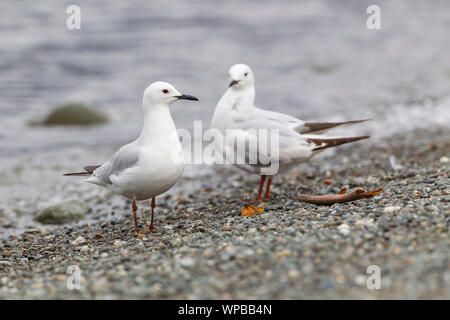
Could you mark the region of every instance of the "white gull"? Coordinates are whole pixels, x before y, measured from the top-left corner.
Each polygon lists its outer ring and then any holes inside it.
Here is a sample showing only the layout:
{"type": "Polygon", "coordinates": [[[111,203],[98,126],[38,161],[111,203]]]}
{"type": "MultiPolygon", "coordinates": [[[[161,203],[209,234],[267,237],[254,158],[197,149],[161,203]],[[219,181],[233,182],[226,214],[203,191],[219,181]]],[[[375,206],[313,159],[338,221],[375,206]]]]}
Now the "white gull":
{"type": "MultiPolygon", "coordinates": [[[[216,144],[218,151],[225,156],[227,152],[237,153],[237,158],[243,160],[238,163],[231,163],[239,168],[248,172],[261,175],[259,190],[257,199],[270,198],[270,187],[273,175],[278,172],[272,172],[268,169],[276,166],[279,171],[284,171],[299,163],[309,160],[313,156],[327,148],[347,143],[369,138],[369,136],[346,137],[335,137],[319,135],[334,127],[359,123],[367,120],[361,120],[341,122],[306,122],[289,115],[259,108],[254,105],[255,96],[254,73],[248,65],[242,64],[236,64],[229,69],[230,83],[228,88],[217,105],[212,120],[211,127],[219,130],[225,137],[226,142],[222,139],[220,144],[216,144]],[[277,151],[268,155],[268,163],[259,160],[263,158],[260,150],[248,148],[238,150],[237,145],[250,145],[254,142],[258,145],[262,128],[266,132],[277,130],[279,139],[277,151]],[[262,198],[262,192],[265,182],[268,176],[266,192],[262,198]]],[[[267,136],[267,142],[271,145],[271,138],[267,136]]]]}
{"type": "Polygon", "coordinates": [[[144,121],[141,133],[137,139],[119,149],[110,160],[99,166],[85,166],[85,172],[69,173],[65,176],[90,176],[84,181],[105,187],[113,192],[132,199],[132,208],[134,219],[135,232],[139,232],[136,214],[137,209],[136,200],[152,199],[151,204],[152,213],[150,225],[148,231],[153,229],[153,219],[156,197],[170,189],[181,177],[184,167],[184,159],[183,152],[169,108],[170,104],[181,99],[198,101],[197,97],[182,94],[170,84],[166,82],[154,82],[144,91],[143,100],[144,121]]]}

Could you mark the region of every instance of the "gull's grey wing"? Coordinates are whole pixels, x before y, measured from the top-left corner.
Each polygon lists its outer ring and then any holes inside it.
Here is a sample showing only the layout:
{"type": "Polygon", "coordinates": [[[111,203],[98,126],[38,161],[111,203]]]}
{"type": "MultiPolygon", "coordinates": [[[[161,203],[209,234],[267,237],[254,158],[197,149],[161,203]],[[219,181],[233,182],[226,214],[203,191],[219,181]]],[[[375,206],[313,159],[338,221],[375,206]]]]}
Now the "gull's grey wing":
{"type": "Polygon", "coordinates": [[[278,130],[280,147],[290,147],[294,143],[299,143],[304,140],[300,134],[291,127],[282,122],[273,119],[261,118],[257,118],[253,119],[249,119],[245,121],[240,122],[235,128],[247,131],[253,129],[257,131],[262,129],[267,130],[269,134],[271,130],[278,130]]]}
{"type": "Polygon", "coordinates": [[[255,108],[253,112],[252,116],[256,118],[265,118],[265,119],[288,123],[293,124],[302,124],[305,122],[301,120],[292,116],[282,113],[274,111],[262,109],[260,108],[255,108]]]}
{"type": "Polygon", "coordinates": [[[318,134],[322,134],[336,127],[345,126],[361,123],[371,119],[354,120],[338,122],[306,122],[299,119],[286,114],[281,113],[273,111],[257,108],[252,115],[254,119],[261,118],[274,121],[289,127],[302,134],[309,133],[318,134]]]}
{"type": "Polygon", "coordinates": [[[106,184],[112,184],[110,179],[111,175],[118,175],[127,169],[132,167],[136,165],[139,159],[139,149],[135,141],[124,146],[117,151],[114,155],[111,160],[107,162],[100,167],[95,170],[93,174],[96,178],[100,180],[106,184]]]}
{"type": "Polygon", "coordinates": [[[299,119],[289,115],[282,113],[274,111],[257,108],[256,107],[251,115],[253,119],[261,119],[276,122],[284,126],[291,128],[300,133],[303,131],[303,127],[305,126],[305,122],[299,119]]]}
{"type": "Polygon", "coordinates": [[[296,129],[298,132],[302,133],[306,133],[321,134],[327,132],[327,131],[336,127],[344,126],[361,123],[367,121],[371,120],[369,119],[364,119],[360,120],[353,120],[341,122],[307,122],[303,125],[296,129]]]}
{"type": "Polygon", "coordinates": [[[310,142],[290,126],[285,123],[271,119],[263,118],[252,118],[236,123],[233,129],[227,133],[227,146],[228,150],[234,151],[240,159],[240,161],[259,167],[268,166],[275,161],[276,162],[288,163],[293,161],[293,159],[307,158],[311,156],[313,147],[310,142]],[[266,134],[267,144],[260,145],[259,139],[266,134]],[[273,130],[278,130],[278,137],[272,135],[273,130]],[[277,144],[273,144],[272,139],[277,137],[277,144]],[[248,147],[249,145],[258,146],[252,148],[248,147]],[[237,150],[237,145],[240,145],[240,150],[237,150]],[[230,141],[228,134],[232,134],[230,141]],[[270,146],[270,151],[266,148],[270,146]],[[260,130],[267,130],[265,132],[260,130]]]}

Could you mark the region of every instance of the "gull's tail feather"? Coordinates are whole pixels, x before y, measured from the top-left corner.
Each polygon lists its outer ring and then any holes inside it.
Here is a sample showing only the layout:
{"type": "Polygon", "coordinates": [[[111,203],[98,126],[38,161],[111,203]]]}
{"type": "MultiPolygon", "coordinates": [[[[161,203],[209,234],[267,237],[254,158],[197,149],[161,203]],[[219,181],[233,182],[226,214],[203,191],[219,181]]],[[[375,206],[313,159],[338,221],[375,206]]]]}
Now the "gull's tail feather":
{"type": "Polygon", "coordinates": [[[87,166],[82,169],[86,170],[84,172],[66,173],[62,175],[64,176],[86,176],[91,175],[94,171],[96,169],[102,165],[97,165],[95,166],[87,166]]]}
{"type": "Polygon", "coordinates": [[[370,136],[356,136],[358,137],[338,138],[310,138],[306,141],[309,143],[313,143],[317,146],[311,151],[319,151],[328,148],[338,146],[344,144],[361,140],[370,138],[370,136]]]}
{"type": "Polygon", "coordinates": [[[91,174],[87,172],[75,172],[73,173],[66,173],[62,175],[64,176],[87,176],[91,174]]]}
{"type": "Polygon", "coordinates": [[[300,128],[299,132],[303,134],[306,133],[313,133],[317,134],[326,132],[327,131],[336,127],[355,124],[360,123],[371,120],[372,119],[364,119],[362,120],[355,120],[340,122],[307,122],[300,128]]]}

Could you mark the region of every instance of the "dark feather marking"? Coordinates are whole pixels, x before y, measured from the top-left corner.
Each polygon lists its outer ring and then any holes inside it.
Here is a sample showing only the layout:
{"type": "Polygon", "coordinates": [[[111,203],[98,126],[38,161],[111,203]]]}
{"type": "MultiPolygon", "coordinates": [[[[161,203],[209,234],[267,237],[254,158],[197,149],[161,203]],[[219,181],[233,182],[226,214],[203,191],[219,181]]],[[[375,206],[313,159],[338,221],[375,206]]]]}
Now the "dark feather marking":
{"type": "Polygon", "coordinates": [[[85,171],[86,172],[82,172],[68,173],[62,175],[64,176],[84,176],[91,175],[95,169],[96,169],[102,165],[97,165],[95,166],[87,166],[83,168],[85,171]]]}
{"type": "Polygon", "coordinates": [[[309,143],[312,143],[320,147],[313,148],[313,151],[316,151],[344,144],[361,140],[370,138],[370,136],[361,136],[357,137],[345,138],[323,139],[315,138],[310,138],[306,141],[309,143]],[[322,146],[320,146],[324,144],[326,145],[322,146]]]}
{"type": "Polygon", "coordinates": [[[82,169],[86,170],[86,172],[87,172],[91,174],[92,174],[94,170],[101,166],[102,165],[96,165],[94,166],[86,166],[82,169]]]}
{"type": "Polygon", "coordinates": [[[340,122],[308,122],[303,125],[308,128],[307,129],[306,131],[301,131],[301,133],[308,133],[326,130],[332,128],[337,127],[343,125],[347,125],[359,123],[364,122],[369,120],[371,119],[366,119],[362,120],[356,120],[340,122]]]}

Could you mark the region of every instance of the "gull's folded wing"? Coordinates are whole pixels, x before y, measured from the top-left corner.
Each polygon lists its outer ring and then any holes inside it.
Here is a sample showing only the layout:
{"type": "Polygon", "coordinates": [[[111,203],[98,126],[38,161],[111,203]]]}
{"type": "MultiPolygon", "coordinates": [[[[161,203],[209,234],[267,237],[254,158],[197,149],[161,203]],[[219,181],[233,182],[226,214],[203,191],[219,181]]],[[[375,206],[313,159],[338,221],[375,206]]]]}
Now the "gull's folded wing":
{"type": "Polygon", "coordinates": [[[124,146],[117,151],[114,155],[112,159],[103,165],[95,171],[95,177],[105,183],[111,183],[110,177],[113,175],[118,176],[124,171],[129,168],[134,167],[137,163],[139,159],[139,150],[136,141],[131,143],[124,146]]]}
{"type": "Polygon", "coordinates": [[[308,137],[307,142],[315,145],[314,149],[311,151],[319,151],[328,148],[337,146],[348,143],[370,138],[370,136],[358,136],[356,137],[334,138],[309,138],[308,137]]]}
{"type": "Polygon", "coordinates": [[[97,165],[95,166],[86,166],[82,169],[86,170],[84,172],[68,173],[62,175],[66,176],[82,176],[91,175],[95,169],[99,168],[102,165],[97,165]]]}
{"type": "Polygon", "coordinates": [[[364,119],[362,120],[356,120],[340,122],[305,122],[303,125],[296,128],[296,131],[303,134],[307,133],[311,133],[318,134],[323,133],[329,130],[337,127],[342,126],[350,125],[364,122],[369,120],[371,119],[364,119]]]}

